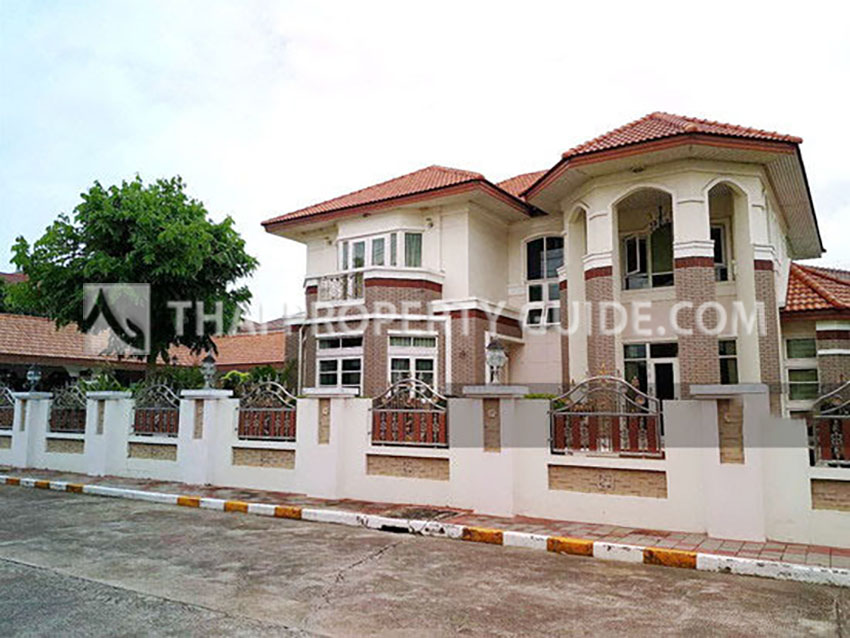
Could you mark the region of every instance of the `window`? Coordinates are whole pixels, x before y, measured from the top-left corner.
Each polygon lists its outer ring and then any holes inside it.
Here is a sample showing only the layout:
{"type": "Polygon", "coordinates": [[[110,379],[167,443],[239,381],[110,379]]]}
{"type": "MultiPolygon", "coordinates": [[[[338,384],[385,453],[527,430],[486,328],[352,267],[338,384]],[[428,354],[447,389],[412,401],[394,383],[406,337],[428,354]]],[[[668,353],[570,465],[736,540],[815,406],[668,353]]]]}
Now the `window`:
{"type": "Polygon", "coordinates": [[[818,372],[816,368],[788,369],[789,397],[790,400],[813,400],[818,398],[819,394],[818,372]]]}
{"type": "Polygon", "coordinates": [[[435,363],[434,358],[426,357],[397,357],[393,356],[390,361],[391,377],[390,381],[393,384],[412,377],[422,381],[428,385],[434,388],[435,375],[434,377],[435,363]]]}
{"type": "Polygon", "coordinates": [[[560,293],[557,278],[557,271],[563,264],[564,257],[563,238],[559,236],[540,237],[526,243],[527,275],[527,295],[528,309],[526,313],[526,325],[548,325],[560,323],[560,293]]]}
{"type": "Polygon", "coordinates": [[[384,265],[385,253],[385,240],[382,236],[381,238],[376,238],[372,240],[372,258],[371,265],[384,265]]]}
{"type": "Polygon", "coordinates": [[[436,374],[437,336],[429,335],[390,335],[389,340],[389,359],[390,383],[396,383],[404,379],[413,378],[418,379],[435,388],[436,374]]]}
{"type": "Polygon", "coordinates": [[[649,392],[651,387],[658,398],[673,398],[674,392],[675,371],[673,361],[678,357],[678,345],[675,341],[645,344],[624,344],[624,362],[625,380],[634,385],[644,392],[649,392]]]}
{"type": "Polygon", "coordinates": [[[390,336],[390,347],[404,347],[427,348],[437,348],[436,337],[426,336],[390,336]]]}
{"type": "Polygon", "coordinates": [[[330,358],[330,359],[319,359],[319,386],[331,386],[336,387],[340,386],[347,387],[355,387],[359,389],[361,385],[361,369],[362,363],[360,358],[330,358]]]}
{"type": "Polygon", "coordinates": [[[659,227],[650,234],[637,234],[628,236],[623,239],[623,254],[624,286],[627,290],[655,287],[672,286],[674,282],[673,271],[672,224],[668,223],[659,227]]]}
{"type": "Polygon", "coordinates": [[[715,281],[728,281],[729,275],[726,241],[726,227],[722,225],[715,225],[710,228],[711,238],[714,243],[714,257],[715,281]]]}
{"type": "Polygon", "coordinates": [[[816,340],[813,338],[791,338],[786,340],[786,355],[788,359],[812,359],[816,358],[817,354],[816,340]]]}
{"type": "Polygon", "coordinates": [[[354,336],[328,337],[319,338],[319,350],[346,348],[358,348],[362,347],[363,341],[362,335],[358,335],[354,336]]]}
{"type": "Polygon", "coordinates": [[[722,340],[718,342],[719,349],[720,369],[720,380],[721,384],[738,384],[738,378],[736,344],[735,340],[722,340]]]}
{"type": "Polygon", "coordinates": [[[318,385],[325,387],[352,387],[360,389],[362,380],[362,357],[363,335],[350,335],[335,335],[319,337],[317,347],[317,369],[318,385]]]}
{"type": "Polygon", "coordinates": [[[366,241],[357,241],[352,243],[352,268],[363,268],[366,264],[365,260],[366,250],[366,241]]]}
{"type": "Polygon", "coordinates": [[[398,254],[399,248],[398,242],[400,234],[404,243],[404,265],[410,267],[421,267],[422,257],[422,233],[415,232],[403,233],[395,232],[356,240],[346,240],[339,242],[339,264],[341,270],[357,269],[372,266],[397,266],[399,258],[398,254]]]}
{"type": "Polygon", "coordinates": [[[422,233],[405,233],[405,266],[410,267],[421,267],[422,251],[422,233]]]}

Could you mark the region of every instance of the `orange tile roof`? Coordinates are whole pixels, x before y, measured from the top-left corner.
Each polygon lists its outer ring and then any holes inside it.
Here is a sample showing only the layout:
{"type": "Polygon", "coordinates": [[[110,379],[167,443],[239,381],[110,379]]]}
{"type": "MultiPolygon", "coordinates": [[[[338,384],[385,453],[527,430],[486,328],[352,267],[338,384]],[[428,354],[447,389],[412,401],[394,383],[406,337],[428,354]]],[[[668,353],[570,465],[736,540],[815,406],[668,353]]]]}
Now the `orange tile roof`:
{"type": "Polygon", "coordinates": [[[11,284],[22,282],[27,280],[27,275],[22,272],[6,273],[0,272],[0,280],[2,280],[6,283],[11,284]]]}
{"type": "MultiPolygon", "coordinates": [[[[285,333],[279,331],[265,334],[247,334],[225,335],[213,338],[219,351],[216,356],[216,366],[220,369],[240,369],[263,365],[281,366],[285,360],[285,333]]],[[[177,357],[178,365],[198,365],[205,354],[192,354],[185,348],[172,348],[172,357],[177,357]]]]}
{"type": "Polygon", "coordinates": [[[798,144],[803,142],[801,138],[758,129],[659,112],[654,112],[575,147],[563,153],[564,159],[589,153],[680,135],[697,133],[701,134],[747,138],[759,140],[786,142],[798,144]]]}
{"type": "Polygon", "coordinates": [[[486,182],[484,176],[479,173],[433,165],[393,179],[283,215],[264,221],[264,225],[314,216],[320,214],[349,209],[405,196],[433,191],[465,183],[486,182]]]}
{"type": "MultiPolygon", "coordinates": [[[[23,359],[55,360],[98,363],[115,362],[119,360],[115,357],[99,356],[86,352],[83,334],[72,325],[57,329],[53,321],[48,318],[14,314],[0,314],[0,357],[23,359]]],[[[129,365],[144,366],[143,362],[132,360],[129,365]]]]}
{"type": "MultiPolygon", "coordinates": [[[[0,313],[0,358],[19,360],[28,360],[75,362],[94,365],[110,363],[135,367],[144,367],[145,363],[137,359],[119,359],[113,356],[100,356],[86,352],[84,335],[75,326],[70,325],[57,329],[52,320],[41,317],[0,313]]],[[[214,339],[218,348],[217,365],[224,368],[247,367],[258,365],[281,365],[285,359],[285,333],[279,331],[266,334],[243,334],[219,336],[214,339]]],[[[190,353],[186,347],[171,348],[171,353],[179,365],[196,365],[203,356],[190,353]]]]}
{"type": "Polygon", "coordinates": [[[794,312],[850,310],[850,272],[815,267],[792,263],[790,268],[788,285],[784,312],[794,312]]]}
{"type": "Polygon", "coordinates": [[[548,171],[545,170],[521,174],[497,183],[496,185],[511,194],[518,197],[535,182],[548,171]]]}

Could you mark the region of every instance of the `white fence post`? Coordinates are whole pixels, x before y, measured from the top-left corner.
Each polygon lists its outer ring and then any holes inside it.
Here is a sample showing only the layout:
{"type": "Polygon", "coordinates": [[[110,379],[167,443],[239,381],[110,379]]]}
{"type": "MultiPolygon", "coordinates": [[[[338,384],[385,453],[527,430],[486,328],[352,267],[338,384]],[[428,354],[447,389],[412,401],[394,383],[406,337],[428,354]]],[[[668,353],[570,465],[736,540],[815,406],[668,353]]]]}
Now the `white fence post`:
{"type": "Polygon", "coordinates": [[[232,390],[199,389],[197,390],[184,390],[181,394],[177,458],[182,482],[190,484],[201,485],[214,484],[216,477],[216,464],[221,462],[221,449],[230,447],[235,412],[238,402],[231,399],[232,390]]]}
{"type": "Polygon", "coordinates": [[[47,392],[21,392],[13,394],[16,402],[12,446],[11,462],[14,466],[23,468],[30,467],[37,467],[43,458],[45,449],[48,424],[50,401],[53,395],[47,392]]]}
{"type": "Polygon", "coordinates": [[[84,451],[86,472],[91,475],[98,476],[123,474],[126,470],[130,417],[132,404],[130,392],[110,391],[87,392],[87,413],[84,451]]]}

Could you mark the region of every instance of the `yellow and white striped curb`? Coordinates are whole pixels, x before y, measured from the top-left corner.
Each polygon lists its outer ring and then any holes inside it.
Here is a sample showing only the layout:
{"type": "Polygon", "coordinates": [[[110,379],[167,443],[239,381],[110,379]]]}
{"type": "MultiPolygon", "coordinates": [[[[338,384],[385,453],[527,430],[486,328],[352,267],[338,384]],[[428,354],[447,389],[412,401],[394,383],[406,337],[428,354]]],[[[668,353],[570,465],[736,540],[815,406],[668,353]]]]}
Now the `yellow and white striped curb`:
{"type": "Polygon", "coordinates": [[[745,575],[845,587],[850,587],[850,569],[794,564],[663,548],[641,546],[462,525],[429,520],[402,519],[348,511],[228,500],[196,496],[172,494],[122,488],[0,475],[0,484],[12,485],[181,506],[342,525],[394,532],[530,549],[623,562],[636,563],[745,575]]]}

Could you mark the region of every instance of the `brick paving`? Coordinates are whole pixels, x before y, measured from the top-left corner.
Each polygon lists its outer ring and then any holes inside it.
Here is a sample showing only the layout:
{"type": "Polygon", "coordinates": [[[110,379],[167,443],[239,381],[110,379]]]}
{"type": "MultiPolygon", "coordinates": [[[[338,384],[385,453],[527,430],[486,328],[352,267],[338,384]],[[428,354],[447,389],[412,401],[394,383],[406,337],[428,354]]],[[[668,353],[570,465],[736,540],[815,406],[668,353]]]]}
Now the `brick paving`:
{"type": "Polygon", "coordinates": [[[842,548],[781,542],[772,540],[762,543],[713,538],[703,534],[634,528],[605,524],[532,518],[523,516],[501,517],[483,515],[455,508],[375,502],[350,499],[323,499],[294,493],[226,487],[186,485],[182,483],[120,477],[96,477],[80,474],[47,470],[26,470],[22,472],[13,468],[0,466],[0,473],[23,477],[113,486],[131,489],[223,499],[317,508],[338,509],[401,518],[439,520],[443,522],[549,535],[573,537],[607,542],[669,548],[754,559],[839,568],[850,568],[850,548],[842,548]]]}

